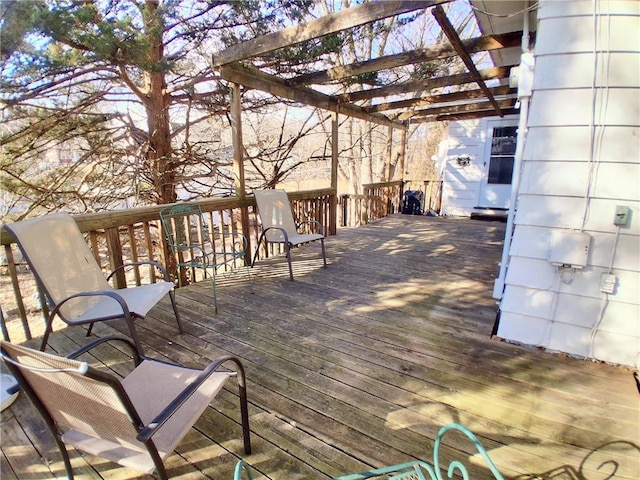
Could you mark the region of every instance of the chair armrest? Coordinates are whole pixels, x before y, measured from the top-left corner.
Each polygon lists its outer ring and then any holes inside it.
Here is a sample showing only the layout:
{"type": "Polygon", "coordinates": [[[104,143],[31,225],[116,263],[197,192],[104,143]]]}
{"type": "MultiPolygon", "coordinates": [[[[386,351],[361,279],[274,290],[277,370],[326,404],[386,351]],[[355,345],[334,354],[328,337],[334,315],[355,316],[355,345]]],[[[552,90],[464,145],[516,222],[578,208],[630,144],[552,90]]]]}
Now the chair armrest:
{"type": "Polygon", "coordinates": [[[236,465],[234,472],[234,480],[252,480],[253,478],[249,469],[249,466],[243,460],[239,460],[236,465]]]}
{"type": "Polygon", "coordinates": [[[153,260],[148,260],[144,261],[139,261],[127,263],[120,266],[113,270],[107,277],[108,282],[114,274],[119,271],[129,267],[143,265],[150,265],[154,266],[159,269],[162,273],[165,281],[170,281],[168,272],[164,266],[158,262],[153,260]]]}
{"type": "Polygon", "coordinates": [[[283,234],[284,238],[284,242],[289,243],[288,235],[286,230],[284,228],[278,227],[269,227],[263,231],[263,234],[266,238],[266,233],[270,230],[278,230],[283,234]]]}
{"type": "Polygon", "coordinates": [[[88,352],[97,346],[107,342],[118,341],[122,342],[128,346],[131,351],[135,365],[138,366],[144,358],[137,349],[134,343],[129,339],[125,337],[112,335],[114,336],[101,337],[67,355],[65,358],[74,359],[83,354],[88,352]]]}
{"type": "MultiPolygon", "coordinates": [[[[123,315],[125,318],[129,318],[131,314],[126,303],[124,299],[114,291],[106,291],[85,292],[78,293],[70,296],[64,299],[54,306],[51,311],[49,315],[51,319],[57,314],[62,306],[67,302],[75,298],[81,297],[94,296],[105,296],[113,298],[119,304],[122,309],[123,315]]],[[[114,318],[120,318],[119,316],[117,317],[111,317],[114,318]]]]}
{"type": "MultiPolygon", "coordinates": [[[[193,382],[186,387],[176,396],[172,402],[168,405],[137,434],[137,439],[142,442],[148,441],[156,432],[198,389],[208,378],[212,374],[223,364],[228,361],[233,361],[236,365],[238,377],[238,382],[241,387],[245,387],[245,378],[244,369],[239,359],[233,356],[225,356],[217,359],[210,364],[195,378],[193,382]]],[[[158,360],[148,360],[152,362],[158,360]]]]}

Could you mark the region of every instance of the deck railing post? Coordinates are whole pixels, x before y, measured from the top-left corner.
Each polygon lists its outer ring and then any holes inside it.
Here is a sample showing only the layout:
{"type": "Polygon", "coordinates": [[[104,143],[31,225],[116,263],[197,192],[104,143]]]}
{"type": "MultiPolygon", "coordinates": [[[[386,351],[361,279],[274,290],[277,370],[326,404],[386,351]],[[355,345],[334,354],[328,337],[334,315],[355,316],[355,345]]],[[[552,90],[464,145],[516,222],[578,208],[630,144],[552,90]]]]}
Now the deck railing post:
{"type": "MultiPolygon", "coordinates": [[[[120,239],[119,231],[119,227],[113,227],[105,230],[107,244],[109,257],[110,270],[114,271],[123,265],[122,246],[120,239]]],[[[114,287],[117,289],[126,288],[126,278],[124,269],[118,270],[113,277],[114,281],[114,287]]]]}

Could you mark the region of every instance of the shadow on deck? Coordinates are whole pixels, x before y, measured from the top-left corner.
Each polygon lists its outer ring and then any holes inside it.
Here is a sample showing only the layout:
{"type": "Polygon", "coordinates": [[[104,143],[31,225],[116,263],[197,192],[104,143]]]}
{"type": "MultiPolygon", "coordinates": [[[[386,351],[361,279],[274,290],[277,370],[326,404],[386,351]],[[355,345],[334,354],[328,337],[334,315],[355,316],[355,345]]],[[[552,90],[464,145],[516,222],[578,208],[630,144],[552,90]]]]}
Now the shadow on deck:
{"type": "MultiPolygon", "coordinates": [[[[220,354],[237,354],[244,362],[248,378],[253,454],[244,459],[267,479],[324,479],[419,458],[430,461],[434,439],[441,425],[454,421],[472,429],[506,478],[640,478],[638,393],[630,370],[551,354],[489,339],[497,309],[491,294],[505,232],[503,223],[396,215],[364,227],[341,230],[327,241],[328,268],[323,270],[319,245],[312,244],[293,251],[295,282],[289,282],[286,262],[281,256],[263,260],[252,270],[254,294],[250,292],[244,272],[219,276],[219,314],[214,316],[208,281],[177,290],[186,333],[178,336],[168,300],[162,303],[137,325],[148,355],[191,365],[203,365],[220,354]]],[[[228,390],[209,408],[167,463],[171,478],[231,480],[238,457],[243,457],[235,392],[228,390]]],[[[61,459],[30,404],[22,397],[2,415],[2,479],[46,479],[65,475],[61,459]]],[[[103,460],[72,453],[78,479],[149,478],[103,460]]],[[[466,464],[474,478],[492,478],[469,442],[454,435],[446,440],[441,465],[457,458],[466,464]]],[[[86,342],[81,328],[56,329],[51,341],[53,349],[65,353],[86,342]]],[[[97,336],[127,330],[117,322],[95,327],[97,336]]],[[[118,361],[122,353],[114,350],[101,359],[106,363],[118,361]]]]}

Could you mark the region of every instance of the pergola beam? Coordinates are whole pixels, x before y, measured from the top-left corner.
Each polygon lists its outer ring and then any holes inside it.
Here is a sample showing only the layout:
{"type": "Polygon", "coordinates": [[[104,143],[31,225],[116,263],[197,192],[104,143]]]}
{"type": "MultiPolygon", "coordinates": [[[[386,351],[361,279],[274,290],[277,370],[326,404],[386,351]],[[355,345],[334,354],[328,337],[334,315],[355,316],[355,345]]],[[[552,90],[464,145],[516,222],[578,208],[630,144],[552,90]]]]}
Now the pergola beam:
{"type": "Polygon", "coordinates": [[[432,12],[437,21],[462,60],[465,64],[469,71],[475,78],[479,86],[485,93],[489,101],[498,115],[502,117],[503,115],[498,104],[484,82],[481,78],[477,69],[474,63],[452,24],[451,24],[442,7],[439,5],[434,8],[432,12]]]}
{"type": "MultiPolygon", "coordinates": [[[[495,116],[495,112],[492,108],[488,110],[482,110],[457,113],[450,113],[437,115],[431,121],[455,121],[473,119],[495,116]]],[[[510,108],[502,108],[501,110],[505,116],[508,115],[516,115],[520,113],[519,108],[512,107],[510,108]]]]}
{"type": "MultiPolygon", "coordinates": [[[[384,70],[451,57],[459,54],[452,44],[439,44],[433,46],[392,55],[385,56],[370,60],[353,63],[348,65],[335,67],[325,70],[302,75],[289,80],[289,83],[293,86],[315,84],[322,84],[334,81],[338,81],[349,77],[384,70]]],[[[467,52],[475,53],[519,46],[521,42],[522,32],[509,32],[511,33],[482,36],[461,41],[467,52]]]]}
{"type": "MultiPolygon", "coordinates": [[[[399,101],[382,103],[367,107],[363,107],[366,111],[370,113],[401,109],[408,109],[441,103],[445,103],[485,97],[484,91],[480,89],[474,89],[438,95],[426,95],[416,98],[399,101]]],[[[517,93],[517,89],[509,87],[507,84],[502,86],[494,87],[489,89],[493,96],[514,95],[517,93]]],[[[402,119],[412,115],[412,112],[408,111],[397,117],[402,119]]]]}
{"type": "Polygon", "coordinates": [[[264,73],[257,69],[237,64],[221,66],[219,70],[222,77],[229,82],[237,83],[249,88],[257,89],[278,97],[284,98],[307,105],[342,114],[388,127],[399,128],[406,128],[402,122],[391,120],[382,114],[368,113],[361,107],[350,104],[341,104],[334,98],[330,96],[305,87],[301,88],[293,88],[287,85],[285,81],[276,76],[264,73]]]}
{"type": "MultiPolygon", "coordinates": [[[[495,117],[495,112],[492,102],[484,101],[483,102],[469,103],[454,105],[441,106],[419,110],[415,111],[410,120],[410,124],[419,123],[423,123],[434,120],[425,117],[436,117],[440,115],[451,114],[458,114],[485,111],[490,111],[495,117]]],[[[513,108],[516,102],[517,98],[511,98],[496,101],[499,108],[509,109],[513,108]]]]}
{"type": "MultiPolygon", "coordinates": [[[[471,73],[464,73],[440,77],[435,77],[423,80],[406,82],[367,90],[363,90],[335,96],[337,100],[345,103],[366,100],[370,100],[374,98],[405,94],[430,89],[461,85],[467,83],[475,83],[476,80],[471,73]]],[[[480,75],[483,80],[488,80],[508,78],[512,66],[504,66],[500,67],[493,67],[479,71],[480,75]]]]}
{"type": "Polygon", "coordinates": [[[297,25],[238,44],[231,46],[215,55],[213,60],[214,66],[218,67],[249,58],[263,55],[282,48],[385,18],[421,9],[425,9],[438,4],[446,3],[452,0],[397,0],[392,2],[386,1],[370,2],[338,12],[327,15],[302,25],[297,25]]]}

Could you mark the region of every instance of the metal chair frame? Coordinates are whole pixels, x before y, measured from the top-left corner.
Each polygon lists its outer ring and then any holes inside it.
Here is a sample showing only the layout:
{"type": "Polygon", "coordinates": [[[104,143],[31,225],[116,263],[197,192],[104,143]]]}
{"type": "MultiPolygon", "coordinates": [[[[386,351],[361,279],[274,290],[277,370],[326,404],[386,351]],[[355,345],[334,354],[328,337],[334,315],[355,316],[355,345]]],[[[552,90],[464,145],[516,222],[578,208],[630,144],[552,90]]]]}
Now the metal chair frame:
{"type": "MultiPolygon", "coordinates": [[[[473,444],[486,463],[493,476],[497,480],[505,480],[476,436],[468,428],[456,423],[450,423],[439,430],[433,449],[433,464],[420,460],[413,461],[375,469],[364,472],[336,477],[332,480],[364,480],[368,479],[387,480],[444,480],[439,459],[440,455],[440,448],[443,437],[447,432],[456,430],[464,434],[473,444]]],[[[447,470],[447,479],[453,478],[456,474],[464,480],[469,480],[469,473],[463,463],[457,460],[452,460],[449,464],[447,470]]],[[[236,465],[234,476],[234,480],[253,480],[250,466],[241,459],[236,465]]]]}
{"type": "MultiPolygon", "coordinates": [[[[103,343],[117,341],[122,342],[131,350],[133,363],[137,369],[145,361],[176,370],[192,370],[143,356],[129,339],[117,336],[102,337],[63,358],[57,356],[32,350],[33,357],[29,356],[29,349],[0,340],[0,355],[18,382],[18,387],[24,391],[41,415],[54,438],[63,458],[68,479],[73,480],[74,476],[65,438],[74,427],[60,424],[55,418],[74,419],[78,408],[77,402],[72,405],[62,403],[58,412],[50,406],[57,399],[45,398],[52,385],[58,385],[63,389],[75,384],[86,385],[82,393],[90,392],[96,383],[103,384],[116,395],[109,396],[116,399],[123,408],[130,420],[129,428],[133,427],[137,434],[132,439],[123,436],[122,440],[128,445],[138,442],[147,452],[159,477],[163,480],[169,480],[162,457],[153,438],[159,431],[213,375],[225,377],[236,376],[238,382],[244,451],[250,455],[251,450],[246,380],[243,365],[238,358],[231,356],[219,357],[202,370],[193,370],[193,379],[175,397],[163,399],[167,405],[149,421],[143,421],[141,410],[125,388],[121,379],[109,373],[95,368],[84,362],[76,361],[71,363],[65,360],[75,359],[103,343]],[[219,372],[220,366],[231,361],[235,366],[235,371],[219,372]],[[27,359],[28,364],[20,361],[23,357],[27,359]],[[41,384],[44,376],[49,380],[41,384]]],[[[99,424],[87,425],[81,425],[88,433],[80,432],[83,437],[101,439],[94,432],[101,432],[99,424]]],[[[174,438],[173,444],[177,444],[187,432],[174,438]]],[[[113,406],[114,416],[122,411],[113,406]]],[[[204,401],[209,402],[214,398],[204,397],[204,401]]],[[[94,399],[104,404],[105,398],[94,399]]],[[[104,414],[99,421],[105,422],[104,414]]],[[[216,380],[224,385],[225,380],[216,380]]],[[[164,452],[167,457],[172,452],[164,452]]],[[[108,409],[110,404],[102,406],[108,409]]]]}
{"type": "Polygon", "coordinates": [[[67,213],[59,212],[3,226],[11,234],[19,247],[51,309],[48,316],[40,349],[44,351],[53,328],[53,322],[56,316],[69,325],[88,324],[87,337],[91,334],[93,326],[96,322],[123,318],[125,320],[137,349],[144,352],[133,321],[146,317],[147,310],[153,307],[164,295],[169,294],[179,332],[183,331],[173,289],[166,269],[158,262],[153,260],[132,262],[119,266],[105,278],[100,267],[73,218],[67,213]],[[122,289],[115,289],[108,283],[112,276],[121,270],[146,264],[161,272],[164,281],[122,289]]]}
{"type": "Polygon", "coordinates": [[[205,216],[200,206],[195,204],[174,204],[161,210],[160,217],[168,247],[176,259],[178,283],[182,287],[184,270],[192,271],[192,278],[195,278],[195,270],[201,270],[205,279],[210,275],[211,279],[215,313],[218,313],[216,274],[219,268],[231,266],[237,261],[241,261],[247,269],[248,280],[250,289],[252,289],[251,277],[246,259],[246,254],[248,247],[248,241],[245,235],[236,231],[228,233],[220,233],[220,240],[221,248],[217,248],[210,223],[205,216]]]}
{"type": "Polygon", "coordinates": [[[294,281],[291,257],[291,249],[298,246],[318,240],[321,242],[323,268],[327,267],[326,253],[324,241],[325,237],[322,224],[318,221],[312,219],[300,222],[295,222],[292,209],[285,190],[271,189],[254,191],[258,213],[260,218],[262,229],[251,265],[253,267],[258,258],[260,246],[264,239],[265,245],[270,243],[283,244],[288,265],[290,281],[294,281]],[[314,226],[318,233],[300,233],[299,229],[304,225],[314,226]]]}

